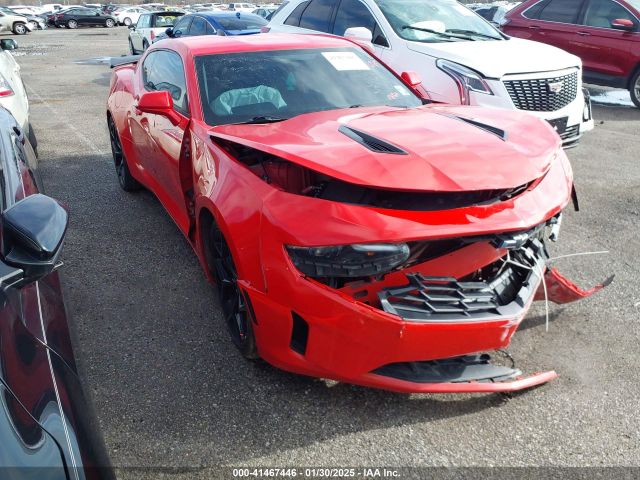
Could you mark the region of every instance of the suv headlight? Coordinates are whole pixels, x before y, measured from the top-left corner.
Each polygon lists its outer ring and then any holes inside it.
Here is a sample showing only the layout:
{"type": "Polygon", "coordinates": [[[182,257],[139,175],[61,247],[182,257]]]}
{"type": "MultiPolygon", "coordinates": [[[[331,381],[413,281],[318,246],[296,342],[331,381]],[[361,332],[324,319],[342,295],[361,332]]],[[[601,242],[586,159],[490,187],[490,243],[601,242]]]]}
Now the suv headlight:
{"type": "Polygon", "coordinates": [[[322,277],[334,277],[353,278],[371,276],[386,273],[406,262],[410,254],[410,250],[406,242],[397,244],[358,244],[321,247],[308,247],[286,246],[288,253],[297,269],[304,274],[313,278],[322,277]]]}
{"type": "Polygon", "coordinates": [[[437,67],[449,75],[456,82],[460,94],[461,104],[466,105],[470,105],[470,97],[469,92],[472,91],[492,95],[494,94],[482,76],[478,73],[466,67],[459,64],[442,59],[438,59],[436,63],[437,67]]]}

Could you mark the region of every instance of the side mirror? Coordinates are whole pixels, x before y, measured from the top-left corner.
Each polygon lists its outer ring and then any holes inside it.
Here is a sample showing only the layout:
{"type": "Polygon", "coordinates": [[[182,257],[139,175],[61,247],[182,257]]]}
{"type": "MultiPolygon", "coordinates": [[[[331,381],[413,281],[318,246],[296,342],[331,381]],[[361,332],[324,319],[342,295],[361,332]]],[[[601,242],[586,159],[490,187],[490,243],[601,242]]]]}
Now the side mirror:
{"type": "Polygon", "coordinates": [[[401,79],[408,85],[413,88],[417,87],[417,86],[421,85],[422,81],[420,77],[416,72],[412,71],[406,71],[401,73],[401,79]]]}
{"type": "Polygon", "coordinates": [[[166,29],[165,32],[166,35],[171,38],[174,36],[174,31],[172,27],[170,27],[166,29]]]}
{"type": "Polygon", "coordinates": [[[135,30],[136,28],[136,24],[131,23],[128,27],[129,30],[135,30]]]}
{"type": "Polygon", "coordinates": [[[634,31],[636,28],[634,22],[628,19],[616,19],[611,22],[611,26],[613,29],[627,31],[634,31]]]}
{"type": "Polygon", "coordinates": [[[36,281],[44,277],[56,269],[61,251],[68,224],[68,213],[56,200],[41,194],[34,194],[21,200],[6,210],[1,216],[2,240],[2,257],[5,264],[21,271],[13,278],[23,284],[36,281]]]}
{"type": "Polygon", "coordinates": [[[143,93],[138,102],[137,109],[142,112],[164,116],[170,120],[173,125],[177,125],[181,122],[181,117],[173,108],[173,99],[168,91],[155,91],[143,93]]]}
{"type": "Polygon", "coordinates": [[[14,50],[18,48],[18,45],[16,41],[12,39],[1,39],[0,42],[0,48],[3,50],[14,50]]]}
{"type": "Polygon", "coordinates": [[[346,29],[343,36],[348,39],[360,43],[371,44],[372,40],[372,32],[368,28],[362,27],[353,27],[346,29]]]}

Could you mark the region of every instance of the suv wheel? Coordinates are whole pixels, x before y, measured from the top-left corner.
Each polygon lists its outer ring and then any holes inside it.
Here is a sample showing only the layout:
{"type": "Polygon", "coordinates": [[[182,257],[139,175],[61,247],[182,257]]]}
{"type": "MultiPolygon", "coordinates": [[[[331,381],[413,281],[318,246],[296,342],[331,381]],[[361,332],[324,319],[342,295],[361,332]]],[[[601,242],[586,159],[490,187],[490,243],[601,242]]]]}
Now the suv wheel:
{"type": "Polygon", "coordinates": [[[128,27],[130,26],[132,22],[130,18],[129,19],[128,17],[124,19],[123,24],[128,27]]]}
{"type": "Polygon", "coordinates": [[[25,23],[19,22],[18,22],[13,25],[13,33],[17,35],[25,35],[28,31],[25,23]]]}
{"type": "Polygon", "coordinates": [[[630,95],[632,100],[636,107],[640,108],[640,69],[638,69],[635,74],[634,74],[630,83],[630,95]]]}

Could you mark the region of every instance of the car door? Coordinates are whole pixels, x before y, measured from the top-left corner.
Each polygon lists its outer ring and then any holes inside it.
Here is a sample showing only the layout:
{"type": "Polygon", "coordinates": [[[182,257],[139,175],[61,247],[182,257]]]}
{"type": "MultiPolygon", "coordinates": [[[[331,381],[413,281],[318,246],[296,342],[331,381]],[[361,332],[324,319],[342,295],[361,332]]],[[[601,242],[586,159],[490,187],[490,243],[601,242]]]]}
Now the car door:
{"type": "Polygon", "coordinates": [[[359,0],[341,0],[336,12],[333,26],[332,33],[336,35],[343,36],[345,32],[348,28],[363,27],[372,32],[372,42],[375,54],[386,61],[384,57],[388,57],[389,45],[386,37],[374,15],[364,3],[359,0]]]}
{"type": "Polygon", "coordinates": [[[207,31],[207,24],[206,20],[199,16],[195,16],[192,21],[189,28],[187,36],[195,36],[206,35],[207,31]]]}
{"type": "Polygon", "coordinates": [[[174,23],[173,32],[174,37],[179,37],[188,35],[191,22],[193,18],[192,16],[184,16],[174,23]]]}
{"type": "Polygon", "coordinates": [[[544,43],[550,44],[567,51],[575,54],[577,47],[575,43],[575,30],[583,8],[584,0],[547,0],[534,9],[529,9],[528,17],[530,20],[527,27],[529,34],[526,38],[544,43]]]}
{"type": "Polygon", "coordinates": [[[582,58],[585,69],[609,76],[623,77],[627,75],[632,68],[631,51],[633,39],[640,39],[640,34],[637,30],[640,26],[640,21],[633,13],[616,1],[610,0],[588,0],[584,13],[582,24],[576,32],[575,44],[576,48],[575,52],[582,58]],[[635,31],[631,32],[612,29],[612,21],[619,19],[630,20],[635,26],[635,31]]]}
{"type": "Polygon", "coordinates": [[[145,30],[148,30],[150,26],[150,14],[142,14],[136,23],[134,28],[130,30],[130,36],[133,46],[136,51],[142,51],[143,47],[143,39],[145,30]]]}
{"type": "Polygon", "coordinates": [[[328,33],[331,32],[333,21],[334,12],[338,2],[338,0],[311,0],[302,13],[299,22],[298,27],[310,30],[328,33]]]}
{"type": "Polygon", "coordinates": [[[173,125],[169,119],[164,116],[146,113],[141,113],[138,120],[139,130],[133,134],[145,137],[144,141],[136,141],[137,155],[143,165],[153,177],[153,190],[183,232],[188,233],[190,221],[180,174],[180,160],[184,139],[190,116],[187,95],[185,72],[181,57],[175,52],[168,50],[156,50],[146,56],[141,73],[144,92],[159,91],[169,91],[174,103],[174,110],[180,114],[182,121],[177,125],[173,125]]]}

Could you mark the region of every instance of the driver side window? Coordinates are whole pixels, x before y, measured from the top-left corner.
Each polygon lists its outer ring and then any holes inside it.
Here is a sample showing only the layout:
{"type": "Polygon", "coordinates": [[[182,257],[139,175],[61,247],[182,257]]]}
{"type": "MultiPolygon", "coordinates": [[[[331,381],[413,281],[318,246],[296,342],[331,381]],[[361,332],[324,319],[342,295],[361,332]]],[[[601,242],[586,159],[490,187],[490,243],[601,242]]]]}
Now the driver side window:
{"type": "Polygon", "coordinates": [[[591,0],[587,9],[585,16],[585,25],[594,27],[607,28],[611,28],[611,23],[617,19],[624,19],[632,21],[637,26],[639,21],[626,9],[619,4],[611,0],[591,0]]]}
{"type": "Polygon", "coordinates": [[[165,50],[159,50],[151,53],[146,57],[142,69],[142,75],[144,86],[147,91],[168,91],[171,95],[174,105],[174,109],[184,115],[189,116],[187,96],[186,83],[183,64],[179,55],[173,52],[165,50]]]}

